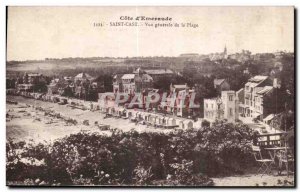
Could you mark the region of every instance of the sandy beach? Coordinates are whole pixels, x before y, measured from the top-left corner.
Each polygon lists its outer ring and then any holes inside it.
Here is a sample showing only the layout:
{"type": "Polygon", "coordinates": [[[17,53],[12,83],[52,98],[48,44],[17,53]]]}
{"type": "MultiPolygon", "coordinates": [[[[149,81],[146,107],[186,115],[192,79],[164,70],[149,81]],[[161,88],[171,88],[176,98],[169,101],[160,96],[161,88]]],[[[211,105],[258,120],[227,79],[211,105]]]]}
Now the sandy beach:
{"type": "Polygon", "coordinates": [[[104,134],[110,134],[110,131],[101,131],[95,124],[96,120],[100,124],[109,125],[111,129],[119,129],[126,132],[133,129],[139,132],[162,132],[167,133],[171,131],[167,129],[148,127],[146,125],[136,124],[127,119],[108,118],[104,119],[105,114],[103,114],[98,111],[93,111],[77,109],[73,109],[65,105],[59,105],[55,103],[48,102],[26,98],[19,96],[7,96],[7,100],[12,101],[18,101],[18,104],[13,104],[7,103],[6,110],[8,116],[6,126],[7,138],[10,138],[16,141],[23,141],[34,140],[35,142],[50,141],[83,131],[96,132],[104,134]],[[35,107],[41,107],[45,109],[50,109],[68,117],[75,119],[79,123],[76,125],[69,125],[63,120],[45,116],[43,112],[35,109],[35,107]],[[89,120],[89,126],[83,124],[83,120],[89,120]]]}

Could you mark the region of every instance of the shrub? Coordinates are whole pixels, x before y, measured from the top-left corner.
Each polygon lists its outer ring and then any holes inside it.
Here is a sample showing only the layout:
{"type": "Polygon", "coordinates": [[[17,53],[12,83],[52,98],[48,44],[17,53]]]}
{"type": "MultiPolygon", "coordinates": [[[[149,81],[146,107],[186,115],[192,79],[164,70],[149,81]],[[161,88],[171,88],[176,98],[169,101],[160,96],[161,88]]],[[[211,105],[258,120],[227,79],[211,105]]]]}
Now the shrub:
{"type": "Polygon", "coordinates": [[[201,123],[201,127],[210,127],[210,122],[206,120],[203,120],[201,123]]]}
{"type": "Polygon", "coordinates": [[[253,136],[250,128],[242,124],[233,124],[222,122],[216,122],[210,127],[204,127],[200,130],[184,130],[175,131],[167,135],[160,133],[140,133],[133,131],[124,133],[123,131],[112,130],[112,136],[101,135],[94,133],[82,133],[74,134],[58,140],[51,144],[43,144],[33,145],[22,142],[16,143],[9,141],[7,143],[7,182],[23,182],[27,179],[35,180],[39,179],[50,185],[151,185],[158,181],[165,185],[212,185],[212,181],[204,175],[213,176],[223,173],[229,174],[239,172],[243,170],[250,155],[249,150],[249,145],[253,136]],[[34,162],[44,162],[41,164],[25,164],[21,161],[25,158],[29,158],[34,159],[34,162]],[[172,182],[168,179],[171,175],[172,182]]]}

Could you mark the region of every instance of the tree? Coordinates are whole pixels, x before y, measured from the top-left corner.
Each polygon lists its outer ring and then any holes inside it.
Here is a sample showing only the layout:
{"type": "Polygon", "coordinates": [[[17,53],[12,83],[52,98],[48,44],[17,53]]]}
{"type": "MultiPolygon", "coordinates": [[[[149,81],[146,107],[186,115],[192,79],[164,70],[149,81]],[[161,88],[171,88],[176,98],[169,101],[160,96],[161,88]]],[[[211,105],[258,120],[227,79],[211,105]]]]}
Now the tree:
{"type": "Polygon", "coordinates": [[[294,107],[295,105],[295,78],[294,73],[295,75],[294,66],[295,65],[294,56],[292,55],[283,55],[281,61],[283,65],[282,72],[281,70],[280,78],[282,83],[281,86],[284,91],[288,94],[286,95],[285,96],[285,101],[287,104],[287,108],[290,110],[295,111],[294,107]]]}

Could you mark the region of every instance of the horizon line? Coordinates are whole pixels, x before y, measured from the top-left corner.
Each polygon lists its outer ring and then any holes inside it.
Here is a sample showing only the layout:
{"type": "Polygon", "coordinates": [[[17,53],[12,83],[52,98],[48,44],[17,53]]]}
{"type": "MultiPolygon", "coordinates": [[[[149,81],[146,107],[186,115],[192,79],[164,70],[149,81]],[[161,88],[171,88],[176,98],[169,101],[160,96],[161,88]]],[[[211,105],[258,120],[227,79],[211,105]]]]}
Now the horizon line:
{"type": "MultiPolygon", "coordinates": [[[[109,58],[120,59],[125,58],[123,59],[136,58],[142,58],[161,57],[181,57],[181,55],[195,54],[198,56],[207,56],[213,54],[219,54],[224,52],[215,52],[204,54],[197,53],[193,52],[185,52],[187,53],[182,53],[176,56],[158,55],[137,56],[94,56],[76,57],[63,57],[59,58],[53,57],[47,57],[39,59],[35,59],[17,60],[6,60],[6,62],[17,62],[36,61],[57,60],[68,59],[79,59],[100,58],[109,58]]],[[[242,53],[242,51],[249,51],[252,53],[249,55],[261,54],[274,53],[279,52],[290,53],[294,53],[294,51],[288,50],[279,50],[268,52],[252,52],[249,50],[243,49],[239,52],[238,52],[227,54],[228,55],[232,55],[238,53],[242,53]]]]}

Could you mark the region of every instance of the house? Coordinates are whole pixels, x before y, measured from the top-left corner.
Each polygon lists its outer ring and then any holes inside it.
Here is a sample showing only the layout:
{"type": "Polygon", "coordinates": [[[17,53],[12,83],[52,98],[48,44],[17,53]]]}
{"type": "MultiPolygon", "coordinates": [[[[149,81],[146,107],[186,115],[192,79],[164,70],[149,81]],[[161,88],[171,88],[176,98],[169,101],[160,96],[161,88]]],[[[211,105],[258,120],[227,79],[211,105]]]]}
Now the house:
{"type": "Polygon", "coordinates": [[[214,87],[217,91],[219,95],[220,95],[222,91],[225,91],[230,90],[230,85],[226,79],[214,79],[214,87]]]}
{"type": "Polygon", "coordinates": [[[121,79],[123,75],[124,74],[117,74],[113,76],[113,91],[114,93],[123,92],[123,90],[122,79],[121,79]]]}
{"type": "Polygon", "coordinates": [[[137,73],[128,74],[124,74],[122,75],[118,74],[113,77],[113,89],[114,93],[127,93],[133,95],[136,93],[141,93],[146,90],[148,89],[152,89],[153,87],[153,78],[149,75],[145,73],[141,70],[138,70],[137,73]]]}
{"type": "Polygon", "coordinates": [[[171,84],[170,87],[170,92],[168,96],[165,101],[162,101],[160,105],[161,109],[166,112],[180,117],[186,117],[191,116],[198,110],[194,109],[189,109],[190,100],[192,96],[192,93],[194,93],[194,88],[190,89],[190,88],[187,84],[175,85],[171,84]]]}
{"type": "MultiPolygon", "coordinates": [[[[133,94],[134,94],[136,90],[135,83],[135,74],[124,74],[121,78],[122,83],[123,87],[123,89],[124,93],[133,94]]],[[[121,90],[120,88],[119,90],[121,90]]]]}
{"type": "Polygon", "coordinates": [[[17,91],[34,92],[45,92],[47,89],[46,83],[46,79],[42,74],[38,73],[28,73],[30,74],[25,73],[22,78],[18,78],[16,82],[16,85],[17,91]]]}
{"type": "Polygon", "coordinates": [[[63,78],[54,78],[56,79],[51,80],[50,84],[47,86],[48,90],[48,94],[56,94],[68,96],[73,96],[73,95],[75,88],[73,83],[69,81],[67,81],[63,78]]]}
{"type": "Polygon", "coordinates": [[[234,91],[222,91],[221,96],[221,97],[212,98],[206,99],[204,99],[204,119],[209,120],[207,121],[213,122],[216,120],[220,120],[227,119],[229,123],[230,122],[234,122],[239,119],[238,118],[238,100],[234,91]]]}
{"type": "Polygon", "coordinates": [[[215,53],[209,54],[209,58],[211,61],[215,61],[225,59],[229,58],[228,57],[227,48],[225,44],[224,51],[219,53],[215,53]]]}
{"type": "Polygon", "coordinates": [[[175,73],[171,70],[166,68],[160,69],[162,68],[148,69],[143,69],[139,68],[137,69],[132,73],[136,74],[141,73],[147,74],[152,77],[153,81],[155,81],[155,82],[159,79],[163,77],[165,77],[169,78],[175,75],[175,73]]]}
{"type": "Polygon", "coordinates": [[[88,74],[83,72],[84,73],[79,73],[79,74],[75,76],[74,80],[75,82],[80,81],[80,82],[83,81],[90,81],[94,80],[94,76],[93,78],[92,76],[88,74]]]}
{"type": "Polygon", "coordinates": [[[32,84],[18,84],[17,87],[17,91],[20,92],[24,92],[22,91],[27,92],[32,92],[33,90],[34,85],[32,84]]]}
{"type": "Polygon", "coordinates": [[[251,59],[251,52],[247,50],[243,50],[241,51],[242,52],[236,53],[229,55],[229,58],[235,60],[239,62],[244,63],[249,60],[251,59]]]}
{"type": "Polygon", "coordinates": [[[204,99],[204,119],[208,120],[209,121],[214,121],[222,118],[221,113],[221,106],[222,102],[221,99],[216,97],[217,98],[204,99]]]}
{"type": "Polygon", "coordinates": [[[246,117],[257,118],[258,118],[262,119],[264,115],[263,102],[264,98],[273,90],[272,84],[273,86],[273,81],[267,76],[256,76],[254,77],[249,79],[244,88],[244,101],[243,105],[240,105],[242,109],[242,115],[246,117]]]}
{"type": "Polygon", "coordinates": [[[32,85],[38,84],[43,82],[44,84],[45,80],[45,79],[43,75],[39,73],[28,73],[30,74],[25,73],[25,75],[23,77],[23,83],[26,84],[34,84],[32,85]]]}
{"type": "Polygon", "coordinates": [[[272,120],[274,119],[275,115],[274,114],[270,114],[265,118],[264,117],[263,122],[266,124],[270,125],[272,120]]]}
{"type": "Polygon", "coordinates": [[[243,114],[244,103],[245,99],[244,101],[244,95],[245,91],[244,93],[244,88],[242,88],[236,92],[236,97],[238,101],[239,107],[239,114],[243,114]]]}
{"type": "Polygon", "coordinates": [[[104,93],[98,93],[98,101],[100,109],[100,111],[105,113],[109,111],[109,109],[113,108],[115,105],[115,94],[112,92],[108,92],[104,93]]]}

